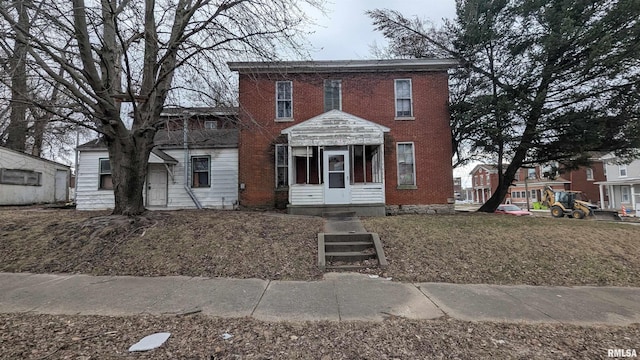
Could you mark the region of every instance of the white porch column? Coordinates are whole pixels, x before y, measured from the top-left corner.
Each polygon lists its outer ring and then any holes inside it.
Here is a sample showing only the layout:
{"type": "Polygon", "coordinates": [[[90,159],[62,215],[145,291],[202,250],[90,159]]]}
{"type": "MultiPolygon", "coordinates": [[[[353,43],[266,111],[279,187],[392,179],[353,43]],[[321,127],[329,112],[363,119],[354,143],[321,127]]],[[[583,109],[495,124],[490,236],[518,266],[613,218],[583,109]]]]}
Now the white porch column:
{"type": "Polygon", "coordinates": [[[599,186],[599,192],[600,204],[600,208],[604,209],[605,208],[604,193],[604,186],[605,185],[601,184],[599,186]]]}
{"type": "Polygon", "coordinates": [[[609,208],[611,209],[615,209],[615,194],[613,191],[614,187],[610,185],[609,187],[608,185],[609,203],[609,208]]]}
{"type": "MultiPolygon", "coordinates": [[[[631,184],[630,187],[630,193],[631,191],[630,197],[631,195],[632,210],[635,211],[636,209],[636,205],[635,188],[635,184],[631,184]]],[[[636,216],[639,214],[635,213],[635,217],[636,216]]]]}

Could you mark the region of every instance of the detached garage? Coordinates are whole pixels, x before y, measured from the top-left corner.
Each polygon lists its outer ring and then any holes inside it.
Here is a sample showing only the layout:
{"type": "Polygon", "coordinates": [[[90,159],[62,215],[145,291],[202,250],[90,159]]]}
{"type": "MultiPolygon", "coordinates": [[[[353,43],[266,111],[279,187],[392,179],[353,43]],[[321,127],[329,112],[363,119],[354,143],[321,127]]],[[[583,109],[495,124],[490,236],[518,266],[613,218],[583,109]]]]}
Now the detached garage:
{"type": "Polygon", "coordinates": [[[0,147],[0,205],[25,205],[41,203],[67,202],[69,198],[70,167],[62,164],[3,147],[0,147]]]}

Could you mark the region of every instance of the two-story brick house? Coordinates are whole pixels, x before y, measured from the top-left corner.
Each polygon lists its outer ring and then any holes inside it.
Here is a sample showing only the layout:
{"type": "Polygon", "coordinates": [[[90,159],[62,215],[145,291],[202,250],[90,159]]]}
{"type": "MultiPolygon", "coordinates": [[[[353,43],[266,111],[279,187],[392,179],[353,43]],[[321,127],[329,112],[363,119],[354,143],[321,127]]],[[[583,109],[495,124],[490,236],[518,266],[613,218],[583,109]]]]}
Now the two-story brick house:
{"type": "Polygon", "coordinates": [[[470,173],[472,182],[473,200],[474,203],[485,203],[497,189],[498,181],[498,174],[497,165],[491,164],[479,164],[474,167],[470,173]]]}
{"type": "Polygon", "coordinates": [[[380,215],[407,212],[453,212],[453,185],[451,161],[451,138],[448,107],[448,69],[458,64],[455,60],[418,59],[402,60],[314,61],[292,62],[229,62],[230,70],[239,72],[239,96],[241,129],[239,140],[239,163],[240,205],[250,207],[287,206],[290,213],[316,214],[335,209],[346,209],[365,215],[380,215]]]}

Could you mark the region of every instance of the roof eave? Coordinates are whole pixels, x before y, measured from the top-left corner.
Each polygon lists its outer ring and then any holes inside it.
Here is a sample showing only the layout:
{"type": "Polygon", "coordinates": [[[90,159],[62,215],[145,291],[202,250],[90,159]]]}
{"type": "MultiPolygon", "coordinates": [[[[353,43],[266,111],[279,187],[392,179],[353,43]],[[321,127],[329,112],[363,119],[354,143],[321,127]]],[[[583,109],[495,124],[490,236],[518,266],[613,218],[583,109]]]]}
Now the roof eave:
{"type": "Polygon", "coordinates": [[[428,72],[447,71],[448,69],[460,66],[460,61],[453,59],[410,59],[408,60],[343,60],[321,61],[298,61],[276,62],[228,62],[229,69],[241,73],[324,73],[339,72],[343,73],[348,72],[401,72],[405,71],[414,72],[428,72]]]}

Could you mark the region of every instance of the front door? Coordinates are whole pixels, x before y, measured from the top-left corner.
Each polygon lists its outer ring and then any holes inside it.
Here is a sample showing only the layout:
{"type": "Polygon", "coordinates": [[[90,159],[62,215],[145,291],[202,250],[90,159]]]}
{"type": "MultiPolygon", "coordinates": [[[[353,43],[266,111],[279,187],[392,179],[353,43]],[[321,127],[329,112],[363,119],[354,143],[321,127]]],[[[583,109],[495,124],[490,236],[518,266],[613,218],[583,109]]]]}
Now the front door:
{"type": "Polygon", "coordinates": [[[346,204],[350,203],[350,181],[349,176],[350,172],[349,161],[349,152],[346,150],[336,150],[332,151],[324,151],[324,192],[325,204],[346,204]]]}
{"type": "Polygon", "coordinates": [[[167,206],[167,172],[163,164],[149,164],[149,171],[147,177],[147,206],[167,206]]]}

